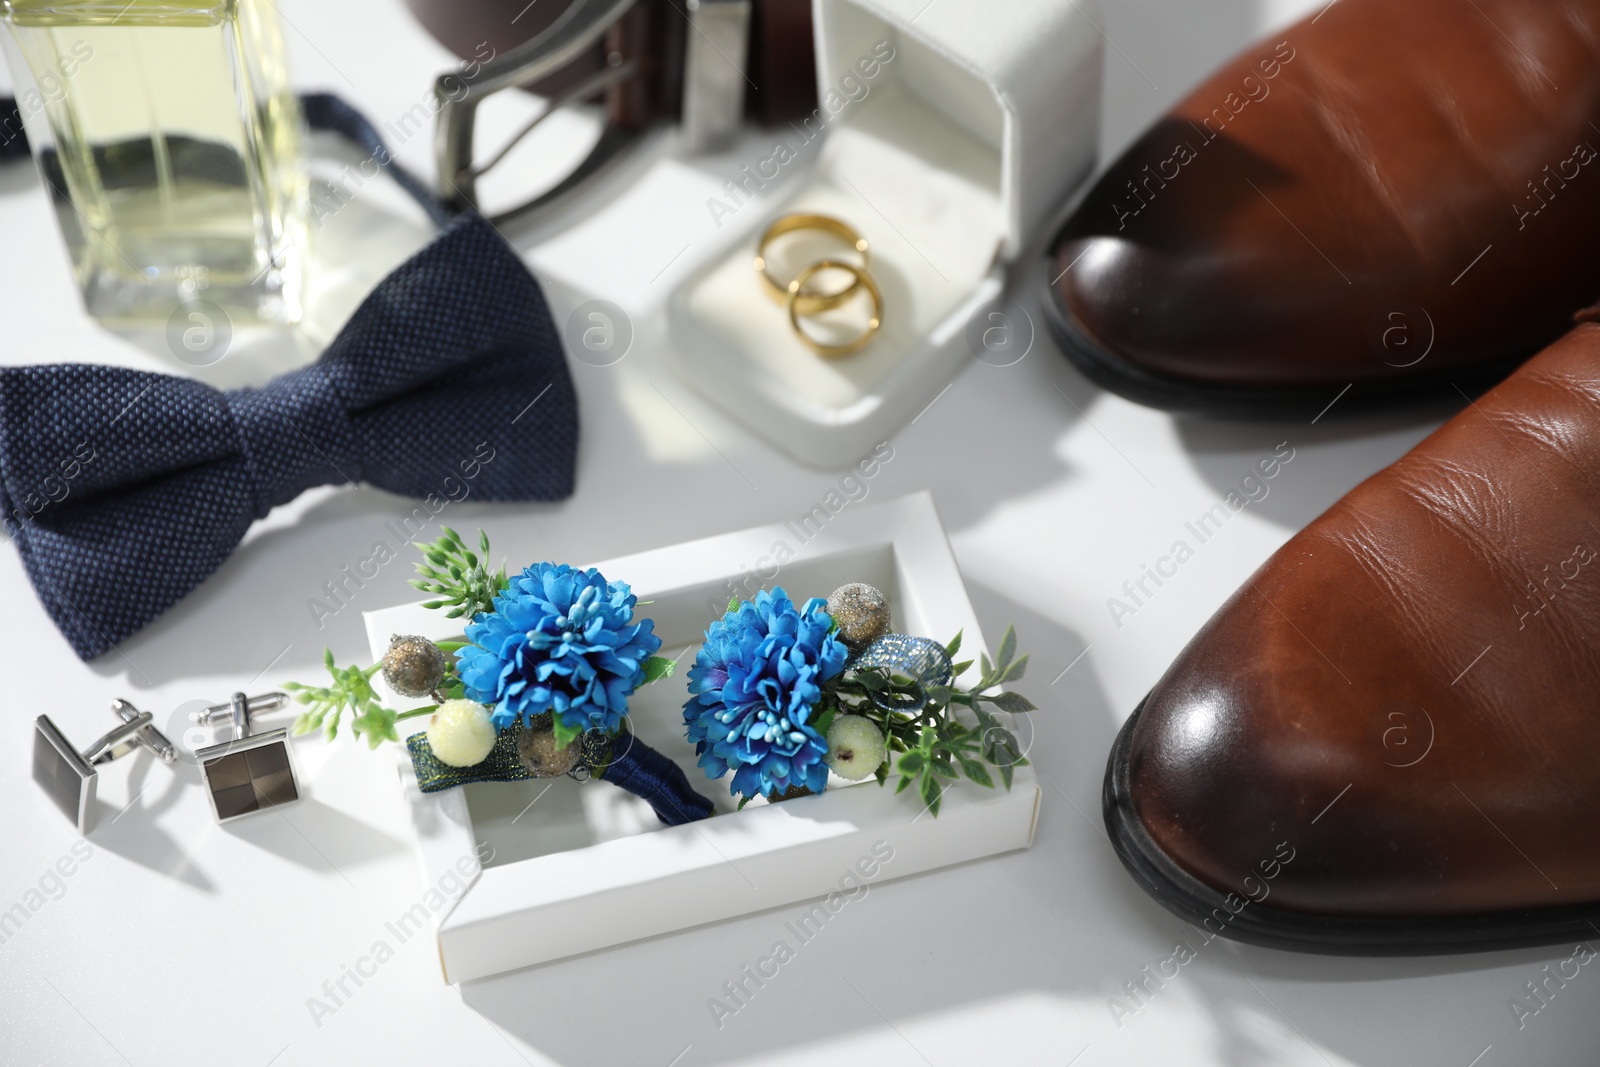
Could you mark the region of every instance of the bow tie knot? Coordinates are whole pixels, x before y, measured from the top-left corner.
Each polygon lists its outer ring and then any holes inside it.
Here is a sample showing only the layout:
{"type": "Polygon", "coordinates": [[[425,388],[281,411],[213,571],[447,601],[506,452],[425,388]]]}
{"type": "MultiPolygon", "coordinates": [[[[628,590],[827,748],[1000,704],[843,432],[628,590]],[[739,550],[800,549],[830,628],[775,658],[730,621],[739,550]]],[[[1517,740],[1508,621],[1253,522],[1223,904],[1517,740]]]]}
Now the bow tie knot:
{"type": "Polygon", "coordinates": [[[275,507],[293,500],[307,489],[334,483],[356,483],[365,479],[361,444],[325,365],[314,364],[286,374],[262,388],[240,388],[225,394],[239,434],[239,449],[253,475],[256,519],[263,518],[275,507]]]}

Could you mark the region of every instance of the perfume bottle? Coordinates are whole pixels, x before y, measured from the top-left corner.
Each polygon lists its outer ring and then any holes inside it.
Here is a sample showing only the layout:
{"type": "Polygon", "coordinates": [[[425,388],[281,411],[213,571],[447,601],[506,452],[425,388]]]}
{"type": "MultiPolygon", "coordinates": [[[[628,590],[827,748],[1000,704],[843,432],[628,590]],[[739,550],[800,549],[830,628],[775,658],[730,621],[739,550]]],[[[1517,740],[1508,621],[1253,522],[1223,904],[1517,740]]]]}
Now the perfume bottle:
{"type": "Polygon", "coordinates": [[[86,308],[98,320],[136,325],[165,323],[194,300],[220,305],[235,323],[292,323],[299,320],[308,195],[298,105],[288,86],[281,35],[270,0],[0,0],[10,67],[32,150],[51,197],[86,308]]]}

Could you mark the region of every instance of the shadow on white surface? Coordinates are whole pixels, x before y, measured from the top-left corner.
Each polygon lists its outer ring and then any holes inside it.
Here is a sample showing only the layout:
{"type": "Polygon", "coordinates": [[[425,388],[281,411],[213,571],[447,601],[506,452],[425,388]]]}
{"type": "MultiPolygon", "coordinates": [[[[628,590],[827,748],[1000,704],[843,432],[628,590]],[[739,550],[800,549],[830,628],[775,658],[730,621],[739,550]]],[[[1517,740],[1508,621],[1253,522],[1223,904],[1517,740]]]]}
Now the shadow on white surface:
{"type": "Polygon", "coordinates": [[[1179,100],[1245,44],[1262,37],[1264,23],[1284,21],[1273,17],[1273,8],[1285,6],[1272,0],[1214,0],[1204,4],[1174,5],[1164,0],[1097,0],[1102,14],[1095,17],[1111,43],[1106,49],[1101,144],[1102,163],[1114,157],[1142,133],[1151,120],[1179,100]]]}
{"type": "Polygon", "coordinates": [[[1272,456],[1280,444],[1293,449],[1294,458],[1266,485],[1266,494],[1248,504],[1251,511],[1293,531],[1303,528],[1359,482],[1398,459],[1454,412],[1437,406],[1389,412],[1360,414],[1342,419],[1325,418],[1312,426],[1308,420],[1271,420],[1228,422],[1198,418],[1175,418],[1176,435],[1193,468],[1220,499],[1235,491],[1248,498],[1262,491],[1254,485],[1241,487],[1241,481],[1259,459],[1272,456]]]}
{"type": "Polygon", "coordinates": [[[138,864],[153,872],[207,894],[217,892],[213,880],[194,862],[186,843],[175,838],[159,825],[160,816],[176,807],[184,790],[201,786],[199,770],[182,762],[163,766],[148,753],[140,752],[134,756],[125,789],[131,799],[124,804],[114,805],[98,798],[99,814],[91,841],[95,846],[138,864]]]}
{"type": "Polygon", "coordinates": [[[0,196],[9,195],[31,189],[40,182],[37,171],[32,165],[25,162],[17,162],[10,165],[0,166],[0,196]]]}
{"type": "Polygon", "coordinates": [[[345,870],[383,862],[410,850],[407,844],[376,826],[361,821],[312,797],[308,797],[300,802],[239,819],[222,826],[223,831],[281,858],[313,871],[333,870],[343,876],[345,870]]]}
{"type": "MultiPolygon", "coordinates": [[[[795,905],[463,985],[462,1000],[500,1029],[561,1064],[722,1063],[752,1062],[780,1051],[821,1056],[888,1022],[902,1035],[904,1062],[983,1062],[1006,1036],[960,1027],[963,1015],[1040,1003],[1049,1006],[1033,1042],[1057,1040],[1061,1064],[1087,1047],[1081,1064],[1169,1062],[1173,1025],[1184,1025],[1196,1059],[1245,1067],[1322,1062],[1323,1051],[1347,1063],[1405,1065],[1418,1027],[1450,1027],[1453,1036],[1432,1041],[1461,1048],[1462,1067],[1487,1044],[1507,1042],[1505,1001],[1543,962],[1568,953],[1540,948],[1474,956],[1388,960],[1331,958],[1272,951],[1202,937],[1138,889],[1113,853],[1100,823],[1099,796],[1105,756],[1127,708],[1111,708],[1087,657],[1052,684],[1041,673],[1019,686],[1040,704],[1031,753],[1046,793],[1033,849],[872,887],[804,941],[794,925],[809,908],[795,905]],[[1123,983],[1140,980],[1182,940],[1198,950],[1195,960],[1143,1001],[1128,998],[1123,983]],[[780,939],[795,949],[794,957],[758,986],[749,975],[780,939]],[[950,1043],[934,1046],[906,1036],[949,1029],[950,1043]],[[1119,1001],[1135,1009],[1119,1016],[1109,1006],[1119,1001]],[[726,983],[745,986],[737,1001],[726,983]]],[[[1084,640],[1033,609],[971,584],[986,632],[1016,621],[1021,645],[1047,659],[1072,657],[1084,640]]],[[[1568,1018],[1562,1047],[1580,1049],[1574,1026],[1600,1038],[1600,1020],[1568,1018]]],[[[1562,1054],[1526,1039],[1528,1052],[1562,1054]]]]}

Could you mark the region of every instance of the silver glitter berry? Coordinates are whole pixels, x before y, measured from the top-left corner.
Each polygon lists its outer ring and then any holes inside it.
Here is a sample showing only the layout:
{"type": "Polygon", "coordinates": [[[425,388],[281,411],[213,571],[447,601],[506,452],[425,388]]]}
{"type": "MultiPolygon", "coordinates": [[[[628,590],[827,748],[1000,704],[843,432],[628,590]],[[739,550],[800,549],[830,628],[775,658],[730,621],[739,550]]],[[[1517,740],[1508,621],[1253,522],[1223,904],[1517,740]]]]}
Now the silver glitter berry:
{"type": "Polygon", "coordinates": [[[446,664],[445,654],[430,640],[415,635],[394,635],[382,660],[384,681],[399,695],[416,698],[430,696],[443,680],[446,664]]]}
{"type": "Polygon", "coordinates": [[[856,648],[864,647],[889,631],[891,626],[891,614],[887,598],[879,589],[865,583],[855,582],[838,587],[827,599],[827,611],[837,624],[840,637],[850,646],[856,648]]]}

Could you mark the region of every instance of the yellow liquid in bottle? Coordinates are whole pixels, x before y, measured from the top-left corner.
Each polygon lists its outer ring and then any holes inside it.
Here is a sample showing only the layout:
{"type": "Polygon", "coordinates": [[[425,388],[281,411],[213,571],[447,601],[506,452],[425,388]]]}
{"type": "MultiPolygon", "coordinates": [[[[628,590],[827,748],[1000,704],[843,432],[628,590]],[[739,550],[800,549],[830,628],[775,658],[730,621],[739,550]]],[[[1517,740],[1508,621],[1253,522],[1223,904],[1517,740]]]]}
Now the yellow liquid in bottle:
{"type": "Polygon", "coordinates": [[[293,322],[299,319],[307,186],[299,154],[299,109],[287,86],[281,37],[267,0],[221,0],[186,3],[113,0],[0,0],[0,8],[32,84],[17,77],[20,102],[90,314],[109,321],[162,322],[187,301],[204,300],[221,305],[235,322],[293,322]]]}

